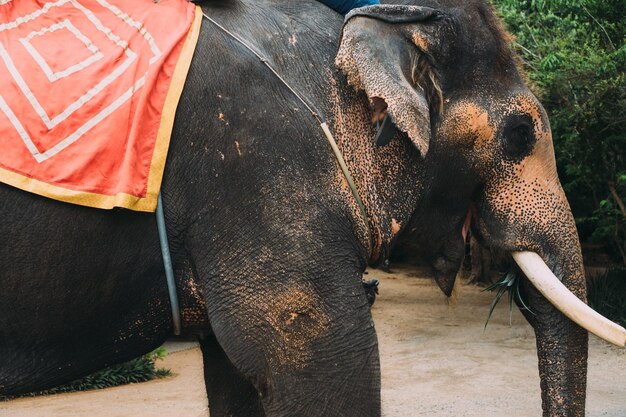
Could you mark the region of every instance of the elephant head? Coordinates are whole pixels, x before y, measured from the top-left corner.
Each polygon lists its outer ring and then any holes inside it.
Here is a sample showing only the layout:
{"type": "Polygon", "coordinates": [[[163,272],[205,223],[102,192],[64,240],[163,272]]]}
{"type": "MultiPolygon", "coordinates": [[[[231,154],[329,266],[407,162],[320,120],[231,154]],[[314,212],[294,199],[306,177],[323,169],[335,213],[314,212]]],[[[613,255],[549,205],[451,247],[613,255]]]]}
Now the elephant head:
{"type": "Polygon", "coordinates": [[[426,1],[414,5],[383,5],[357,9],[346,17],[336,64],[345,73],[350,84],[367,95],[378,112],[383,106],[401,134],[393,140],[410,140],[421,153],[419,186],[422,190],[409,227],[433,266],[436,280],[443,292],[449,296],[464,254],[465,236],[469,227],[483,243],[509,251],[525,273],[519,273],[521,293],[528,308],[522,311],[536,332],[544,415],[583,415],[586,384],[587,332],[572,321],[619,345],[624,345],[626,337],[623,329],[594,314],[584,303],[586,291],[581,251],[574,220],[557,175],[550,125],[545,110],[526,85],[516,66],[516,58],[508,46],[509,38],[492,9],[482,1],[426,1]],[[536,261],[546,277],[550,283],[536,282],[536,261]],[[554,301],[560,297],[567,298],[571,304],[554,301]],[[553,294],[546,287],[563,287],[553,294]]]}

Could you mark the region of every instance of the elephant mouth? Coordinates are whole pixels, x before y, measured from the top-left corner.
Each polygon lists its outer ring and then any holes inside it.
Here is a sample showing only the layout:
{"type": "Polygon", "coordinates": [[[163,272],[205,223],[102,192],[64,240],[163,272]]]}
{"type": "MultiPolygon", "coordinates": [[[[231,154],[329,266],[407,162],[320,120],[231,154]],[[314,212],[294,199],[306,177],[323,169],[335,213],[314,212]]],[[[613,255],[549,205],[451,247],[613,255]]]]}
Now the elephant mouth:
{"type": "Polygon", "coordinates": [[[466,241],[467,237],[468,234],[471,228],[473,219],[477,219],[477,211],[475,206],[472,202],[468,208],[464,223],[461,232],[463,240],[464,241],[466,241]]]}

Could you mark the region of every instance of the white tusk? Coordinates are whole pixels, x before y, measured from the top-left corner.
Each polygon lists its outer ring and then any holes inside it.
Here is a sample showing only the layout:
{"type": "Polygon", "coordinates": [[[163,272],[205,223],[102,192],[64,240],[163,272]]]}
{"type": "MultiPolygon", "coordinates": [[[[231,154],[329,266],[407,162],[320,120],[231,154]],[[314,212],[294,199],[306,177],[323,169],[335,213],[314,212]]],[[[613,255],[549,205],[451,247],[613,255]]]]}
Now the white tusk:
{"type": "Polygon", "coordinates": [[[513,258],[530,281],[541,294],[562,313],[583,328],[603,339],[617,346],[626,347],[626,329],[602,316],[569,291],[548,267],[540,256],[533,252],[525,251],[523,252],[512,252],[513,258]]]}

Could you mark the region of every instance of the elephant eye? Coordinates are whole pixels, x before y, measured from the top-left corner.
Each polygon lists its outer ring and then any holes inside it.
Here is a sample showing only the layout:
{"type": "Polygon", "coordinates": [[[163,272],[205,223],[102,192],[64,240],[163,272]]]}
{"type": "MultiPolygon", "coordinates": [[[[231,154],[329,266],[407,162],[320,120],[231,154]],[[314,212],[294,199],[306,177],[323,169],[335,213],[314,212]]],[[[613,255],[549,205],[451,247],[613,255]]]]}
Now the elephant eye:
{"type": "Polygon", "coordinates": [[[526,117],[519,117],[519,116],[509,121],[505,127],[504,132],[504,148],[505,156],[514,160],[521,160],[531,152],[534,146],[536,139],[533,130],[533,126],[526,117]]]}

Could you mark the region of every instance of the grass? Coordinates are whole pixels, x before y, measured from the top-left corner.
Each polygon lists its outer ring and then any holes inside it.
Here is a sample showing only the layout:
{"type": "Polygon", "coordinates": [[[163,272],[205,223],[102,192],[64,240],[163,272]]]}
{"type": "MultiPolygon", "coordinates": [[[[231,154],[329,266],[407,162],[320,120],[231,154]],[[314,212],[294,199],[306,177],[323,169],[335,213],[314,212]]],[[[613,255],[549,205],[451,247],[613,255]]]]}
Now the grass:
{"type": "MultiPolygon", "coordinates": [[[[20,395],[17,397],[29,397],[79,391],[83,391],[107,388],[132,383],[148,381],[153,379],[166,377],[171,375],[170,369],[157,368],[155,364],[157,360],[162,359],[167,355],[165,348],[161,347],[152,352],[127,362],[109,367],[64,385],[41,391],[33,392],[20,395]]],[[[16,398],[11,396],[0,396],[0,401],[16,398]]]]}
{"type": "Polygon", "coordinates": [[[520,281],[519,277],[520,272],[515,268],[511,268],[500,280],[483,290],[484,291],[488,291],[495,292],[496,294],[491,304],[487,319],[485,323],[485,330],[487,326],[494,310],[496,306],[504,294],[504,293],[508,293],[509,314],[509,324],[511,324],[513,308],[513,302],[516,301],[521,305],[523,309],[527,310],[532,313],[531,310],[527,307],[522,298],[519,289],[519,285],[520,281]]]}

